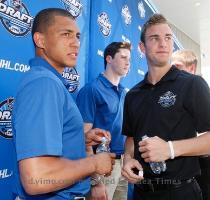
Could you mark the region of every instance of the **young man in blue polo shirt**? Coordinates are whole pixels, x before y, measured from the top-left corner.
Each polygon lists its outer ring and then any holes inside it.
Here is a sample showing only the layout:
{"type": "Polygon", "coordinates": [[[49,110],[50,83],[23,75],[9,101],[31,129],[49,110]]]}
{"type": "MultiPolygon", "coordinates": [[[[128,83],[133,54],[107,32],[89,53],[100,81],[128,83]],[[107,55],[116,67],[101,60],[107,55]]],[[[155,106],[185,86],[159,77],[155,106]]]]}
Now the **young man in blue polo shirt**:
{"type": "Polygon", "coordinates": [[[104,59],[105,71],[98,76],[93,82],[88,84],[81,89],[77,97],[77,104],[83,117],[84,122],[85,132],[97,127],[110,131],[111,135],[110,150],[117,155],[116,158],[114,168],[111,176],[104,179],[103,182],[98,182],[98,184],[93,185],[91,190],[92,200],[100,199],[107,200],[117,199],[122,200],[127,199],[127,183],[121,175],[122,156],[124,153],[124,136],[122,136],[122,127],[123,108],[124,98],[126,93],[124,87],[120,83],[120,79],[125,76],[128,72],[130,67],[130,55],[131,47],[129,43],[121,42],[113,42],[106,47],[104,53],[104,59]]]}
{"type": "Polygon", "coordinates": [[[98,134],[108,136],[107,132],[99,129],[95,129],[86,133],[86,142],[83,127],[83,120],[77,107],[68,91],[68,85],[62,77],[62,72],[66,66],[71,67],[75,66],[80,44],[80,33],[75,21],[71,14],[65,10],[56,8],[43,9],[38,13],[34,20],[32,31],[33,40],[35,45],[36,57],[30,61],[31,70],[25,76],[19,86],[13,112],[13,125],[15,148],[16,146],[17,159],[15,177],[16,178],[14,194],[21,199],[46,200],[64,200],[85,199],[90,187],[89,179],[86,177],[94,173],[105,174],[110,174],[112,167],[112,163],[111,154],[104,153],[90,157],[86,157],[86,149],[85,142],[89,144],[94,144],[99,142],[101,138],[98,134]]]}

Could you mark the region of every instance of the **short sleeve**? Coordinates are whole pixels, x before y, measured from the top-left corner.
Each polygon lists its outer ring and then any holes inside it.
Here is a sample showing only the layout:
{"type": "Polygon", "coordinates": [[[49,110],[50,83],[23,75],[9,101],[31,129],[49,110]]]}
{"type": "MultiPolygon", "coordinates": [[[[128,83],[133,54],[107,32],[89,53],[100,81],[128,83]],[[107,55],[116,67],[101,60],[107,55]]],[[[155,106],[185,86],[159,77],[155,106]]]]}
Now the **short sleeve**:
{"type": "Polygon", "coordinates": [[[17,95],[17,96],[14,108],[14,122],[13,126],[15,129],[15,140],[17,155],[17,159],[20,160],[32,157],[43,156],[43,155],[62,156],[62,141],[63,119],[63,112],[64,96],[63,89],[57,82],[50,78],[45,78],[36,79],[27,84],[17,95]]]}
{"type": "Polygon", "coordinates": [[[189,90],[185,96],[185,100],[184,105],[186,107],[193,118],[196,128],[197,132],[201,133],[203,132],[210,131],[210,90],[208,85],[204,79],[202,77],[198,76],[194,76],[193,80],[192,81],[191,86],[189,90]]]}
{"type": "Polygon", "coordinates": [[[91,123],[93,124],[94,122],[96,110],[96,104],[95,99],[94,90],[89,84],[85,86],[79,91],[76,101],[78,107],[85,123],[91,123]]]}
{"type": "Polygon", "coordinates": [[[123,115],[123,122],[122,131],[123,135],[125,135],[129,137],[133,137],[133,132],[131,124],[132,124],[131,122],[132,118],[130,113],[129,110],[130,112],[129,105],[129,94],[128,92],[125,98],[124,106],[123,115]]]}

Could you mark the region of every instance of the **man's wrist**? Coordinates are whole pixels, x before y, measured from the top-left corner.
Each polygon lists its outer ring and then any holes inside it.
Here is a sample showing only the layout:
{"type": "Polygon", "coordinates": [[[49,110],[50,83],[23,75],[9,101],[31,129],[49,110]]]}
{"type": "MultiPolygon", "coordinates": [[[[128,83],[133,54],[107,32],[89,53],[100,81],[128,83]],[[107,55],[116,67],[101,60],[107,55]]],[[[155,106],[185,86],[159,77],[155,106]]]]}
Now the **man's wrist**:
{"type": "Polygon", "coordinates": [[[172,141],[168,141],[169,149],[170,155],[170,159],[174,159],[175,158],[175,154],[173,145],[172,141]]]}
{"type": "Polygon", "coordinates": [[[95,186],[101,183],[102,183],[102,177],[98,175],[93,175],[95,176],[91,176],[91,186],[95,186]]]}
{"type": "Polygon", "coordinates": [[[133,159],[130,154],[126,154],[125,152],[123,159],[123,164],[124,164],[128,161],[132,159],[133,159]]]}

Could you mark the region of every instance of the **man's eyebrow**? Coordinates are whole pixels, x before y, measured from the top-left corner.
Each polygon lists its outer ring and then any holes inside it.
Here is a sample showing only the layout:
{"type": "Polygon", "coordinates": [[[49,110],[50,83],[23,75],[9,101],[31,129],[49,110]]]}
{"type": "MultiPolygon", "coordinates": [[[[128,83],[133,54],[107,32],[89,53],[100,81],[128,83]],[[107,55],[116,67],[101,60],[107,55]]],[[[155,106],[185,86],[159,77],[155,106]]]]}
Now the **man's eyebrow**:
{"type": "MultiPolygon", "coordinates": [[[[153,37],[159,37],[161,35],[155,34],[147,36],[150,38],[153,37]]],[[[172,38],[172,34],[168,33],[169,34],[165,34],[165,36],[171,36],[172,38]]]]}
{"type": "MultiPolygon", "coordinates": [[[[60,32],[65,32],[74,33],[76,31],[74,31],[70,29],[61,29],[60,32]]],[[[80,36],[80,32],[76,32],[77,35],[79,34],[80,36]]]]}
{"type": "Polygon", "coordinates": [[[159,35],[158,34],[155,34],[147,36],[150,38],[153,37],[159,37],[159,35]]]}

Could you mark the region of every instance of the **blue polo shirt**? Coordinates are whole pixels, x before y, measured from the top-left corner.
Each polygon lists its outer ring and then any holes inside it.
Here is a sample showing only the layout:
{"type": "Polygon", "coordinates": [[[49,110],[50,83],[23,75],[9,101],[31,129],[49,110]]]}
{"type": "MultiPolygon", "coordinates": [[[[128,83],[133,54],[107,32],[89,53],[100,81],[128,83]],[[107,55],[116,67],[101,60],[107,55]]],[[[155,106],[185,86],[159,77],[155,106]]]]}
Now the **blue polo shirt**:
{"type": "MultiPolygon", "coordinates": [[[[56,156],[65,158],[71,160],[81,159],[86,157],[84,132],[83,129],[83,121],[80,113],[75,103],[67,89],[67,84],[60,74],[48,63],[44,59],[36,57],[30,61],[31,70],[25,75],[19,86],[13,111],[13,120],[12,120],[15,148],[16,146],[17,161],[29,158],[41,156],[56,156]]],[[[16,180],[14,193],[18,195],[23,199],[49,200],[72,199],[77,196],[86,194],[90,188],[89,179],[82,180],[67,188],[49,194],[32,196],[27,195],[20,183],[19,174],[16,161],[16,172],[15,176],[16,180]]],[[[33,185],[35,180],[30,180],[33,185]]],[[[44,183],[44,180],[37,180],[44,183]]]]}
{"type": "Polygon", "coordinates": [[[110,145],[111,152],[118,154],[124,154],[124,146],[125,138],[122,134],[123,106],[126,92],[120,83],[118,87],[113,85],[110,81],[103,76],[101,73],[93,82],[86,85],[80,90],[77,99],[77,104],[81,114],[85,123],[92,123],[94,128],[101,128],[110,131],[112,137],[110,145]]]}

